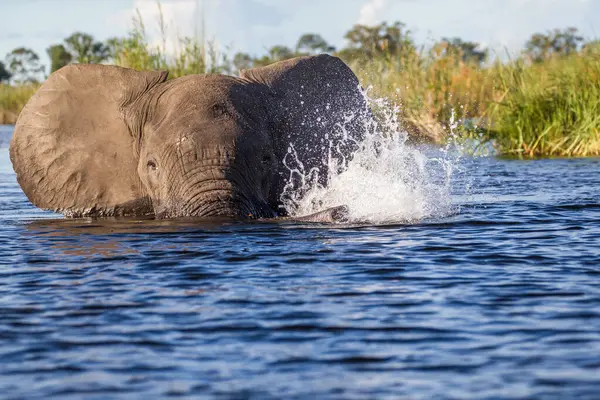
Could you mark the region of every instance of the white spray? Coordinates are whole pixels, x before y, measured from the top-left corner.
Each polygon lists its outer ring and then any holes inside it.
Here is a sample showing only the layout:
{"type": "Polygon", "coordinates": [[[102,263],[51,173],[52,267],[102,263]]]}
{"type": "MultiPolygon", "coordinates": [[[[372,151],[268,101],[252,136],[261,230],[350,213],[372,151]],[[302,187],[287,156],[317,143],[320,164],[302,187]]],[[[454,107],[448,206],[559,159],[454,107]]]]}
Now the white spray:
{"type": "Polygon", "coordinates": [[[386,99],[373,99],[368,96],[369,88],[363,93],[369,105],[381,115],[377,120],[370,118],[364,121],[365,138],[358,144],[358,148],[348,160],[344,159],[339,150],[350,139],[342,125],[328,136],[329,148],[327,186],[319,185],[318,180],[320,171],[316,169],[306,171],[291,142],[284,162],[290,173],[288,183],[281,196],[284,206],[292,216],[303,216],[341,205],[346,205],[350,211],[350,223],[386,224],[391,223],[411,223],[427,218],[438,218],[450,215],[457,211],[451,200],[451,180],[456,159],[452,158],[448,149],[441,149],[427,155],[425,151],[410,147],[407,143],[407,133],[401,130],[397,119],[398,107],[391,105],[386,99]]]}

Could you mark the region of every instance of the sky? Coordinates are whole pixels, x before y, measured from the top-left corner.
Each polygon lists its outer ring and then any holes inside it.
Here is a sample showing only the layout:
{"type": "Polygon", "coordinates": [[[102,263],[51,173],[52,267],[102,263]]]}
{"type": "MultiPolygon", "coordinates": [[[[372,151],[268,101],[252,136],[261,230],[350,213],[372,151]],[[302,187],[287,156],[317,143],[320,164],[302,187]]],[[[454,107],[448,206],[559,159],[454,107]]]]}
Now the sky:
{"type": "MultiPolygon", "coordinates": [[[[201,22],[203,13],[205,37],[217,44],[220,49],[231,54],[241,50],[257,56],[264,54],[271,46],[279,44],[293,47],[302,33],[319,33],[331,44],[339,48],[345,46],[344,33],[357,23],[370,25],[385,21],[402,21],[410,29],[417,44],[427,45],[442,37],[460,37],[464,40],[475,41],[499,54],[518,52],[532,33],[547,31],[554,28],[577,27],[587,39],[600,38],[600,0],[160,0],[167,29],[167,50],[174,51],[177,36],[189,36],[203,31],[201,22]]],[[[157,0],[0,0],[0,60],[13,49],[22,46],[31,48],[40,55],[43,64],[49,65],[45,50],[49,45],[60,43],[73,32],[79,31],[92,34],[97,40],[126,35],[131,28],[132,18],[139,9],[152,43],[160,44],[157,0]]]]}

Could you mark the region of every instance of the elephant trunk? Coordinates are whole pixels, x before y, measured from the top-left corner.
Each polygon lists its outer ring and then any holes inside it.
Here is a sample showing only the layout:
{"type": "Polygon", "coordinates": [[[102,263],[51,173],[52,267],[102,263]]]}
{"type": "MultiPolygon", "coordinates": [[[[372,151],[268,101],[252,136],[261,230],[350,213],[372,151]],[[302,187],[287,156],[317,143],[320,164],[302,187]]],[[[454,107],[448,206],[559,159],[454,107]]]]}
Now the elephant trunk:
{"type": "Polygon", "coordinates": [[[252,218],[258,218],[273,217],[274,213],[264,201],[251,200],[245,195],[234,190],[212,190],[205,196],[201,196],[202,199],[187,203],[183,210],[183,214],[196,217],[202,217],[219,216],[245,219],[252,218]]]}
{"type": "Polygon", "coordinates": [[[172,199],[161,204],[155,204],[155,213],[157,218],[168,218],[181,216],[202,217],[227,217],[244,219],[265,218],[275,217],[275,213],[265,200],[248,190],[243,190],[239,185],[224,177],[218,177],[217,173],[213,173],[210,179],[197,179],[180,186],[179,190],[173,191],[178,194],[176,199],[172,199]]]}

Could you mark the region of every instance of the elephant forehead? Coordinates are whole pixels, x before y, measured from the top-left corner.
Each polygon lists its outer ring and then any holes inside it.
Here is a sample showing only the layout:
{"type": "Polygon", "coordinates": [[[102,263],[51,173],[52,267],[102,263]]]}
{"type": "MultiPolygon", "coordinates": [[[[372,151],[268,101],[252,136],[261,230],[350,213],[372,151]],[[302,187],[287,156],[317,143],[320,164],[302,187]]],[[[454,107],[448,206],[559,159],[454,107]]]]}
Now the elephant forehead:
{"type": "Polygon", "coordinates": [[[256,91],[237,78],[220,75],[196,75],[176,79],[170,82],[163,91],[159,93],[156,109],[151,114],[154,127],[175,129],[186,135],[198,132],[212,131],[213,136],[221,136],[229,134],[237,136],[243,132],[265,130],[266,120],[266,106],[256,91]]]}
{"type": "Polygon", "coordinates": [[[161,106],[172,107],[176,107],[181,110],[186,108],[195,109],[205,109],[209,111],[216,105],[222,105],[231,103],[233,97],[245,96],[245,92],[241,83],[236,78],[220,75],[193,75],[173,80],[164,93],[160,96],[159,103],[161,106]]]}

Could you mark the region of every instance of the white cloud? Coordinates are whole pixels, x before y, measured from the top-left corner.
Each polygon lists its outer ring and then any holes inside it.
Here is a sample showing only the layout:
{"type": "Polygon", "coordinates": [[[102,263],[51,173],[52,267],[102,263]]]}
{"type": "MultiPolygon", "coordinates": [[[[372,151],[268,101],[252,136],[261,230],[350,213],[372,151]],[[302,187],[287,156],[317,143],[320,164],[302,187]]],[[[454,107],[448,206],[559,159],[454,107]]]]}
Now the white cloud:
{"type": "Polygon", "coordinates": [[[381,13],[387,4],[387,0],[368,0],[361,8],[359,14],[358,24],[367,25],[374,25],[380,22],[381,17],[381,13]]]}
{"type": "Polygon", "coordinates": [[[159,3],[153,0],[135,0],[133,6],[132,14],[139,13],[147,26],[158,33],[161,15],[167,31],[178,31],[182,35],[188,35],[193,34],[194,29],[199,21],[195,20],[199,15],[199,11],[197,8],[200,4],[195,0],[184,0],[173,2],[161,2],[159,8],[159,3]]]}
{"type": "Polygon", "coordinates": [[[179,38],[194,36],[202,32],[201,11],[201,0],[191,0],[163,1],[159,3],[155,0],[134,0],[131,8],[119,12],[111,17],[113,22],[129,29],[133,27],[133,20],[141,17],[149,43],[153,47],[159,47],[169,54],[176,54],[179,47],[179,38]]]}

